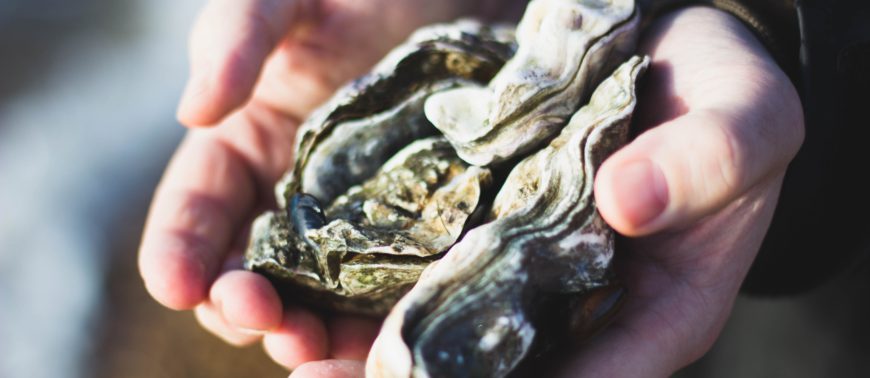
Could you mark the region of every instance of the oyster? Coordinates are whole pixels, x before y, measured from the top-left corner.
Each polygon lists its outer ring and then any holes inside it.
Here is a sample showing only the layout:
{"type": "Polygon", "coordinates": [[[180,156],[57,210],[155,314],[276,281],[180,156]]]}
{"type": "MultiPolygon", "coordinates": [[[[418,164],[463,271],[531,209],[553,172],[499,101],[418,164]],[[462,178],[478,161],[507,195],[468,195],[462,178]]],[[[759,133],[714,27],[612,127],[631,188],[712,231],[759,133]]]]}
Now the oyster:
{"type": "Polygon", "coordinates": [[[367,363],[367,374],[374,376],[503,376],[516,371],[531,356],[540,355],[569,335],[584,335],[599,329],[619,305],[623,290],[612,276],[613,234],[597,212],[592,195],[593,175],[605,157],[624,142],[635,103],[635,82],[649,64],[647,58],[629,57],[634,48],[639,16],[633,1],[627,0],[532,0],[515,37],[510,27],[490,27],[468,21],[422,29],[384,59],[372,73],[348,85],[305,122],[298,131],[295,164],[276,188],[280,209],[263,215],[255,221],[244,266],[267,275],[295,299],[333,310],[372,315],[388,315],[367,363]]]}
{"type": "Polygon", "coordinates": [[[295,286],[294,298],[338,310],[371,315],[383,315],[416,280],[425,267],[456,242],[480,201],[481,194],[491,182],[490,170],[469,165],[458,158],[450,145],[441,137],[433,137],[413,142],[386,162],[376,175],[361,185],[352,187],[324,211],[318,198],[298,192],[291,199],[285,212],[267,213],[254,222],[251,244],[246,257],[247,264],[295,286]]]}
{"type": "Polygon", "coordinates": [[[338,194],[372,176],[387,159],[410,141],[437,133],[422,112],[424,100],[431,94],[451,87],[489,81],[516,49],[512,29],[504,26],[485,26],[469,19],[452,24],[427,27],[415,32],[406,43],[393,50],[367,75],[341,89],[303,124],[297,134],[296,159],[295,166],[277,186],[279,200],[288,198],[298,192],[309,193],[325,203],[331,202],[338,194]]]}
{"type": "Polygon", "coordinates": [[[430,96],[425,105],[426,116],[456,147],[460,157],[473,164],[482,165],[507,160],[535,149],[558,133],[572,114],[586,101],[593,88],[620,63],[630,56],[634,48],[639,17],[632,0],[585,1],[581,0],[539,0],[530,2],[517,30],[518,49],[516,54],[493,79],[488,86],[466,86],[430,96]]]}
{"type": "MultiPolygon", "coordinates": [[[[648,65],[648,59],[635,57],[624,64],[594,92],[590,102],[574,115],[559,136],[545,148],[520,162],[511,172],[497,196],[488,217],[491,221],[473,229],[440,260],[427,271],[413,289],[399,301],[387,318],[370,354],[367,366],[369,375],[397,377],[418,376],[503,376],[516,367],[538,341],[537,328],[554,318],[540,309],[554,306],[565,310],[582,306],[590,293],[613,284],[609,267],[613,252],[613,234],[595,209],[592,194],[594,174],[603,159],[626,139],[630,120],[635,104],[635,81],[648,65]]],[[[562,319],[561,331],[588,327],[584,320],[569,317],[562,319]]]]}
{"type": "Polygon", "coordinates": [[[461,21],[455,24],[430,27],[416,32],[407,43],[393,51],[368,75],[345,87],[299,128],[297,139],[295,166],[277,186],[280,211],[263,214],[255,221],[245,259],[246,268],[261,272],[279,281],[282,288],[296,299],[330,309],[370,315],[383,315],[416,280],[423,268],[449,248],[461,235],[492,180],[489,169],[469,165],[457,157],[453,148],[441,137],[431,137],[438,133],[426,119],[422,109],[425,98],[439,90],[491,79],[515,49],[511,29],[503,27],[488,27],[472,21],[461,21]]]}

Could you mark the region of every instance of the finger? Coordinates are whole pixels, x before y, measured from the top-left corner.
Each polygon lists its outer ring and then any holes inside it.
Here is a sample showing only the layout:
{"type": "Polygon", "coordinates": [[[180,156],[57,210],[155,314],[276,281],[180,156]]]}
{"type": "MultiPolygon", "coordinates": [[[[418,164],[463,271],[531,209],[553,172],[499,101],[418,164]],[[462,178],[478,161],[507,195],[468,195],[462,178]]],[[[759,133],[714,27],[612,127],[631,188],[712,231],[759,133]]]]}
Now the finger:
{"type": "Polygon", "coordinates": [[[784,127],[755,120],[745,120],[726,114],[695,111],[643,133],[634,141],[608,159],[600,168],[595,184],[595,196],[600,212],[607,222],[623,235],[638,236],[687,224],[718,210],[762,180],[782,170],[796,153],[802,138],[802,125],[784,127]]]}
{"type": "Polygon", "coordinates": [[[334,316],[328,323],[331,350],[330,351],[330,357],[341,360],[365,360],[380,327],[380,322],[373,319],[348,316],[334,316]]]}
{"type": "Polygon", "coordinates": [[[253,184],[243,159],[227,144],[218,142],[201,133],[192,133],[182,143],[170,164],[155,194],[143,234],[139,258],[139,268],[147,289],[152,296],[163,305],[175,309],[190,309],[205,299],[210,285],[220,269],[230,241],[252,207],[255,194],[253,184]]]}
{"type": "Polygon", "coordinates": [[[664,17],[653,25],[641,45],[641,50],[653,56],[649,79],[639,101],[638,120],[642,129],[655,126],[603,164],[596,181],[595,194],[603,216],[619,231],[627,235],[638,236],[686,223],[708,214],[787,163],[796,152],[803,138],[803,123],[799,100],[787,77],[777,67],[761,45],[739,21],[726,13],[710,8],[689,8],[664,17]]]}
{"type": "Polygon", "coordinates": [[[345,378],[364,377],[365,373],[365,363],[361,361],[329,360],[320,361],[305,363],[294,370],[290,377],[295,378],[345,378]]]}
{"type": "Polygon", "coordinates": [[[177,116],[182,123],[191,126],[202,126],[215,124],[248,99],[267,57],[293,28],[300,26],[306,18],[315,12],[316,0],[212,0],[201,13],[191,34],[190,45],[190,78],[181,100],[177,116]]]}
{"type": "Polygon", "coordinates": [[[226,342],[233,345],[240,346],[248,345],[260,339],[262,335],[241,331],[228,324],[221,315],[220,311],[215,308],[211,303],[202,303],[195,308],[194,312],[197,320],[205,329],[217,336],[226,342]]]}
{"type": "Polygon", "coordinates": [[[293,369],[306,362],[326,359],[329,348],[328,337],[324,324],[317,316],[306,310],[295,308],[289,308],[284,310],[284,317],[278,329],[264,336],[263,345],[268,355],[277,363],[289,369],[293,369]]]}
{"type": "Polygon", "coordinates": [[[210,291],[211,302],[215,304],[228,324],[236,328],[258,333],[263,333],[278,328],[282,319],[282,304],[280,298],[270,282],[264,276],[251,272],[239,270],[233,270],[222,274],[215,282],[210,291]]]}

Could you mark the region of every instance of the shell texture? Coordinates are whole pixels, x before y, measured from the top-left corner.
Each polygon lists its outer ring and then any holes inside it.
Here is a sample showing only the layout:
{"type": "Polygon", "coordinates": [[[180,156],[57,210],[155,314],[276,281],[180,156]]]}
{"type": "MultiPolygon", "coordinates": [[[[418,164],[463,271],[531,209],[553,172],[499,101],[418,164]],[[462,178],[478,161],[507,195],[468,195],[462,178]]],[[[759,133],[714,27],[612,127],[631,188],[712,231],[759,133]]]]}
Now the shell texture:
{"type": "Polygon", "coordinates": [[[514,52],[516,47],[511,29],[503,26],[487,26],[471,21],[461,21],[454,24],[433,26],[419,30],[404,44],[393,50],[370,73],[339,90],[330,101],[309,117],[297,133],[296,160],[294,167],[277,186],[279,200],[288,198],[298,192],[308,193],[329,204],[338,194],[369,177],[388,159],[410,141],[437,133],[421,111],[424,100],[431,94],[463,83],[488,82],[514,52]]]}
{"type": "Polygon", "coordinates": [[[537,148],[558,133],[572,114],[584,103],[595,86],[619,64],[630,56],[635,44],[637,26],[639,19],[633,0],[587,1],[565,0],[540,0],[530,2],[526,12],[517,29],[518,51],[487,86],[466,86],[432,95],[426,102],[425,111],[428,118],[456,147],[460,157],[473,164],[484,165],[507,160],[537,148]]]}
{"type": "Polygon", "coordinates": [[[487,26],[471,21],[461,21],[454,24],[429,27],[416,32],[408,42],[394,50],[369,74],[343,88],[301,126],[298,132],[294,167],[276,187],[280,209],[260,216],[254,223],[245,258],[246,268],[264,273],[278,282],[285,294],[318,307],[367,315],[385,315],[402,294],[410,288],[424,268],[455,243],[467,226],[480,221],[478,207],[492,181],[490,169],[470,165],[457,157],[454,149],[425,118],[422,108],[425,98],[435,92],[460,85],[489,81],[515,50],[511,28],[487,26]]]}
{"type": "Polygon", "coordinates": [[[533,0],[516,30],[506,25],[488,26],[469,20],[423,28],[390,53],[369,74],[345,86],[309,117],[297,132],[294,164],[276,187],[279,208],[255,219],[245,257],[245,267],[269,276],[284,296],[330,311],[387,317],[368,359],[365,373],[371,377],[499,377],[519,374],[568,338],[579,339],[603,327],[617,309],[623,292],[612,271],[613,232],[597,212],[591,190],[596,171],[605,158],[625,142],[636,101],[635,84],[649,64],[649,58],[633,56],[640,14],[632,0],[533,0]]]}
{"type": "Polygon", "coordinates": [[[574,299],[611,283],[610,264],[613,252],[613,235],[593,206],[592,185],[595,171],[604,158],[626,139],[630,120],[635,104],[634,83],[649,61],[635,56],[620,67],[613,76],[601,84],[589,103],[574,115],[559,136],[545,148],[523,160],[513,169],[496,198],[487,223],[473,229],[418,281],[417,285],[396,305],[388,317],[371,353],[368,367],[372,376],[419,377],[505,376],[528,354],[536,337],[536,327],[545,315],[536,313],[541,304],[556,298],[568,307],[574,299]]]}

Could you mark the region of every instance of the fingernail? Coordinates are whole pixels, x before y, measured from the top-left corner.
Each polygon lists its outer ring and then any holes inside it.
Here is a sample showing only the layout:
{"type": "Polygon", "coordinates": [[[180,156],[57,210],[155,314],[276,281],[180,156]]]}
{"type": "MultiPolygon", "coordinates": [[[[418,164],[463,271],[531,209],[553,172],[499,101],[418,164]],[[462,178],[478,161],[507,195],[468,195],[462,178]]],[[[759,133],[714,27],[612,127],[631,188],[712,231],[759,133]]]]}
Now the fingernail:
{"type": "Polygon", "coordinates": [[[253,329],[249,328],[237,327],[238,331],[245,334],[249,335],[258,336],[262,336],[268,333],[268,331],[267,330],[263,330],[253,329]]]}
{"type": "Polygon", "coordinates": [[[218,310],[220,315],[224,321],[231,327],[235,328],[239,332],[248,335],[257,336],[261,336],[266,334],[269,330],[264,330],[244,327],[237,325],[233,322],[227,317],[227,312],[222,301],[218,297],[211,300],[214,307],[218,310]]]}
{"type": "Polygon", "coordinates": [[[616,172],[614,180],[614,194],[622,209],[623,214],[632,225],[639,227],[647,224],[658,218],[665,209],[668,202],[668,188],[664,175],[658,166],[649,160],[639,160],[623,166],[616,172]]]}

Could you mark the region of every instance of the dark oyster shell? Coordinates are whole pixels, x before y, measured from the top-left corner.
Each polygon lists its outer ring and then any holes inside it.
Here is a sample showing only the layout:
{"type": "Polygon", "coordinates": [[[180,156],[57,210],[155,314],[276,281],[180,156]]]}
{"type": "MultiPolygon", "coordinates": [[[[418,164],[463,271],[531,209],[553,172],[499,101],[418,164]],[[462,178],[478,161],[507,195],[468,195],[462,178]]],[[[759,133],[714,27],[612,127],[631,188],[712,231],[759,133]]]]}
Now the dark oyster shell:
{"type": "MultiPolygon", "coordinates": [[[[504,376],[519,364],[538,340],[537,331],[549,317],[539,311],[543,304],[567,309],[584,303],[583,298],[595,289],[611,285],[610,265],[613,253],[613,233],[594,208],[592,192],[594,174],[602,160],[626,140],[630,119],[635,106],[635,82],[648,65],[648,59],[633,57],[598,87],[590,102],[574,115],[559,136],[545,148],[520,162],[512,171],[496,198],[487,223],[473,229],[424,275],[417,284],[391,311],[369,357],[369,375],[394,377],[421,376],[504,376]]],[[[567,317],[562,328],[569,333],[574,319],[567,317]]],[[[573,324],[575,328],[586,324],[573,324]]]]}
{"type": "Polygon", "coordinates": [[[623,292],[612,276],[613,234],[597,212],[592,195],[593,175],[605,157],[624,142],[635,103],[635,82],[648,65],[648,58],[633,57],[639,14],[632,0],[532,0],[518,30],[518,48],[510,27],[487,27],[467,21],[423,29],[385,58],[370,74],[344,88],[302,125],[298,133],[295,164],[276,189],[281,210],[264,214],[255,222],[245,266],[268,275],[294,299],[333,310],[372,315],[389,314],[367,363],[369,376],[505,376],[568,334],[585,334],[603,326],[611,312],[590,316],[589,308],[615,310],[623,292]]]}
{"type": "Polygon", "coordinates": [[[302,125],[298,133],[295,166],[276,188],[283,211],[266,213],[256,220],[245,259],[246,268],[266,273],[286,292],[296,299],[330,309],[370,315],[384,315],[417,279],[422,270],[455,243],[479,205],[481,196],[491,182],[489,169],[469,165],[458,158],[452,146],[441,137],[432,138],[437,132],[423,115],[423,102],[432,93],[459,85],[489,81],[514,50],[511,29],[484,26],[476,22],[462,21],[448,26],[437,26],[417,31],[411,40],[388,55],[372,73],[347,86],[302,125]]]}

